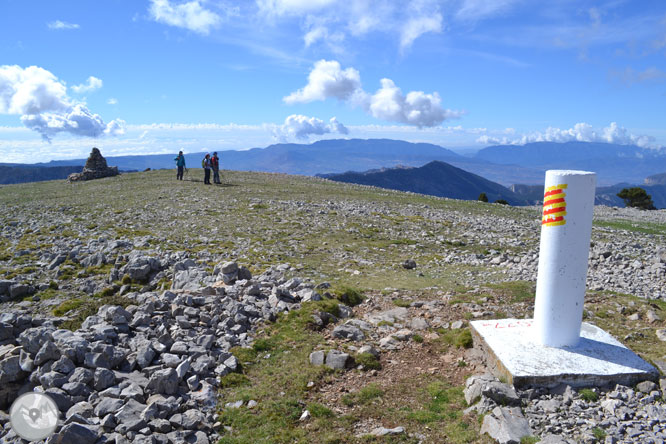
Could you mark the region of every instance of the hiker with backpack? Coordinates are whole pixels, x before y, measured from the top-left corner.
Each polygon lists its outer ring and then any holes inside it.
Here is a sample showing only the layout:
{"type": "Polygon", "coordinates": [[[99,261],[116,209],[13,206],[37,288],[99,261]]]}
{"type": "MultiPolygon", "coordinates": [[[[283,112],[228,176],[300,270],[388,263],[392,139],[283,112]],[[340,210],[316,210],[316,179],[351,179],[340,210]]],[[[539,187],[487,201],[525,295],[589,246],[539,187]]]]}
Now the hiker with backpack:
{"type": "Polygon", "coordinates": [[[204,170],[204,184],[211,184],[210,180],[211,166],[210,154],[207,153],[202,161],[202,167],[204,170]]]}
{"type": "Polygon", "coordinates": [[[213,182],[216,184],[221,184],[219,173],[219,158],[217,154],[217,152],[214,152],[212,157],[211,160],[211,165],[213,172],[213,182]]]}
{"type": "Polygon", "coordinates": [[[179,152],[178,156],[173,160],[176,162],[177,170],[177,180],[183,180],[183,176],[184,170],[186,165],[184,156],[182,151],[179,151],[179,152]]]}

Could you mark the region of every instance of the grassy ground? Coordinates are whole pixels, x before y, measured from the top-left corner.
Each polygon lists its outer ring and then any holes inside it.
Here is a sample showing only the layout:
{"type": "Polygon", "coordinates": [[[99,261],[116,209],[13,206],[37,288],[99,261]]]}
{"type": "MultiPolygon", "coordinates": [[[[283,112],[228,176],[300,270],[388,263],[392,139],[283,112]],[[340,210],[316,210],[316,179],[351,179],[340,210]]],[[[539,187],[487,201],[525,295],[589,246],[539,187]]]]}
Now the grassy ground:
{"type": "MultiPolygon", "coordinates": [[[[335,289],[351,285],[382,307],[407,306],[412,300],[448,300],[442,311],[443,320],[471,319],[479,311],[489,311],[484,316],[530,317],[533,309],[534,282],[504,282],[506,277],[482,267],[442,261],[447,254],[486,254],[491,250],[518,256],[537,244],[539,209],[457,201],[350,185],[297,176],[223,171],[225,186],[205,186],[200,182],[176,180],[173,171],[153,171],[82,183],[46,182],[0,187],[0,225],[20,231],[19,240],[0,235],[0,278],[15,278],[28,282],[50,282],[36,263],[41,252],[74,237],[84,244],[99,237],[146,241],[138,248],[188,252],[212,266],[214,261],[235,260],[257,273],[274,264],[289,263],[298,270],[293,274],[318,282],[329,281],[335,289]],[[473,217],[497,220],[498,227],[532,227],[529,232],[514,228],[512,243],[505,243],[491,231],[483,244],[465,236],[474,226],[473,217]],[[419,268],[407,271],[400,265],[407,259],[415,260],[419,268]]],[[[307,365],[310,351],[338,347],[327,331],[312,331],[308,322],[312,310],[335,310],[331,302],[309,304],[263,329],[253,348],[232,350],[243,364],[242,373],[223,377],[220,395],[220,421],[224,426],[222,443],[414,443],[426,436],[426,442],[483,443],[490,439],[478,435],[481,417],[463,414],[462,382],[475,369],[468,367],[469,332],[432,329],[418,336],[401,352],[383,354],[377,370],[353,370],[341,373],[307,365]],[[371,437],[366,432],[378,427],[404,426],[407,433],[390,437],[371,437]],[[259,402],[255,408],[226,409],[224,404],[238,400],[259,402]],[[298,421],[302,411],[308,409],[312,417],[309,421],[298,421]]],[[[645,315],[650,308],[666,320],[663,303],[640,300],[630,295],[601,292],[588,294],[585,319],[606,329],[649,360],[666,355],[666,348],[653,334],[665,321],[648,322],[645,315]],[[627,316],[633,309],[642,316],[631,322],[627,316]]],[[[72,284],[81,276],[105,275],[109,269],[85,269],[75,263],[65,263],[63,274],[39,296],[46,303],[54,300],[53,313],[71,315],[73,327],[102,303],[127,303],[111,293],[85,297],[72,284]]],[[[595,230],[618,229],[665,238],[664,225],[615,219],[595,221],[595,230]]],[[[193,168],[189,174],[203,176],[193,168]]]]}

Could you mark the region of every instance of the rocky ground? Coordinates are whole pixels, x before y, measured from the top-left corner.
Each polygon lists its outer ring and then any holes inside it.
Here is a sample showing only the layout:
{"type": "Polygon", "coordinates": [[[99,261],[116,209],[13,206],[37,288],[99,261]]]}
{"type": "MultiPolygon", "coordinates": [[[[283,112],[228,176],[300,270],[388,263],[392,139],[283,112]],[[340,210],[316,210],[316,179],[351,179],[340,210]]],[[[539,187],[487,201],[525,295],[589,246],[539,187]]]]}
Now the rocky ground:
{"type": "MultiPolygon", "coordinates": [[[[16,394],[30,389],[50,392],[62,413],[63,425],[51,442],[246,442],[250,421],[285,403],[291,432],[273,442],[365,442],[369,439],[403,442],[485,442],[506,418],[524,417],[519,427],[546,442],[660,442],[664,439],[662,392],[659,386],[597,388],[593,393],[563,387],[514,393],[499,382],[482,378],[462,390],[468,376],[485,372],[484,362],[469,342],[467,324],[471,318],[531,317],[538,256],[539,208],[511,208],[498,205],[447,200],[285,175],[226,173],[226,186],[209,189],[196,182],[171,183],[166,172],[136,173],[82,184],[44,183],[0,188],[0,284],[0,297],[4,301],[0,323],[1,438],[9,443],[17,439],[8,425],[7,408],[16,394]],[[272,366],[272,379],[296,359],[304,382],[292,395],[291,380],[259,392],[254,386],[272,366]],[[299,341],[289,337],[278,343],[281,313],[308,310],[307,334],[299,341]],[[349,287],[359,289],[363,300],[348,299],[349,287]],[[234,375],[241,375],[252,384],[233,386],[234,375]],[[482,400],[468,411],[464,396],[482,400]],[[511,401],[493,398],[495,391],[509,394],[511,401]],[[255,345],[257,339],[273,344],[264,351],[255,345]]],[[[597,207],[595,213],[585,313],[586,320],[609,330],[628,346],[659,365],[665,353],[666,212],[597,207]]]]}

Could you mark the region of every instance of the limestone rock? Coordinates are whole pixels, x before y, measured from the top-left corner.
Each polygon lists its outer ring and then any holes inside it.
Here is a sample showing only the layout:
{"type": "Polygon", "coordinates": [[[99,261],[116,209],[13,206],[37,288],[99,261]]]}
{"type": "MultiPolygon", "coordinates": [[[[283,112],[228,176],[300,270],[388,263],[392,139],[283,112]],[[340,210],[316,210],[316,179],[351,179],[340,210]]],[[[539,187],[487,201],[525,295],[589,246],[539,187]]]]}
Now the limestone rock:
{"type": "Polygon", "coordinates": [[[532,435],[532,431],[527,421],[518,407],[496,407],[490,415],[485,416],[480,432],[482,434],[487,434],[501,444],[519,444],[523,437],[532,435]]]}

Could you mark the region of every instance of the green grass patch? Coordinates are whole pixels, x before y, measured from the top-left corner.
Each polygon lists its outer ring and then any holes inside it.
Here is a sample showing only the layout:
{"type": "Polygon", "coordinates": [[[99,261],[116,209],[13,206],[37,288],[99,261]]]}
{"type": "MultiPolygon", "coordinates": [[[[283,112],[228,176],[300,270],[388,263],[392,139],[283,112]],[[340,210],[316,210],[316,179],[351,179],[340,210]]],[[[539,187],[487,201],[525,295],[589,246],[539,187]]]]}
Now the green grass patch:
{"type": "Polygon", "coordinates": [[[334,291],[336,299],[351,307],[358,305],[363,302],[363,297],[362,293],[359,289],[347,286],[343,286],[334,291]]]}
{"type": "Polygon", "coordinates": [[[355,356],[355,360],[357,364],[362,365],[365,370],[377,370],[381,369],[381,365],[379,360],[371,353],[361,353],[355,356]]]}
{"type": "Polygon", "coordinates": [[[596,402],[599,398],[599,394],[593,390],[592,389],[584,388],[579,391],[579,393],[582,399],[588,402],[596,402]]]}
{"type": "Polygon", "coordinates": [[[505,282],[494,284],[489,284],[488,287],[494,290],[502,296],[507,299],[507,302],[511,303],[530,302],[534,300],[536,287],[535,288],[535,283],[527,281],[513,281],[509,282],[505,282]]]}
{"type": "Polygon", "coordinates": [[[525,436],[520,439],[520,444],[535,444],[541,441],[542,440],[538,437],[534,436],[525,436]]]}
{"type": "Polygon", "coordinates": [[[384,396],[384,391],[375,384],[369,384],[361,389],[357,392],[353,393],[349,393],[343,396],[342,399],[343,404],[349,406],[362,405],[367,404],[375,400],[384,396]]]}
{"type": "Polygon", "coordinates": [[[409,301],[402,299],[395,299],[391,302],[393,302],[393,304],[399,307],[402,307],[407,308],[411,306],[411,301],[409,301]]]}
{"type": "Polygon", "coordinates": [[[84,320],[89,316],[97,314],[100,307],[104,305],[117,305],[125,307],[134,303],[133,300],[117,295],[106,297],[93,297],[83,296],[74,298],[64,302],[53,310],[53,314],[57,316],[62,316],[66,314],[71,318],[61,324],[61,328],[68,329],[73,331],[79,329],[84,320]]]}
{"type": "Polygon", "coordinates": [[[330,418],[335,416],[334,412],[329,408],[319,403],[311,403],[307,405],[307,409],[310,413],[313,418],[330,418]]]}
{"type": "Polygon", "coordinates": [[[444,436],[440,434],[435,442],[460,443],[466,443],[475,442],[478,438],[477,425],[472,417],[463,417],[462,412],[466,405],[462,386],[453,386],[448,382],[436,381],[428,384],[425,388],[420,389],[423,407],[416,409],[407,409],[405,419],[416,424],[427,425],[432,429],[438,429],[444,436]]]}
{"type": "Polygon", "coordinates": [[[592,222],[594,226],[602,227],[641,233],[645,234],[662,235],[666,235],[666,224],[662,224],[650,222],[640,222],[623,219],[615,219],[617,220],[596,221],[592,222]]]}
{"type": "Polygon", "coordinates": [[[606,432],[602,429],[598,427],[596,427],[592,429],[592,433],[595,438],[599,441],[600,441],[604,440],[606,436],[606,432]]]}
{"type": "Polygon", "coordinates": [[[473,340],[471,332],[467,327],[462,329],[456,329],[452,330],[438,329],[437,332],[441,335],[438,340],[450,346],[454,346],[458,348],[465,348],[467,349],[473,347],[473,340]]]}
{"type": "Polygon", "coordinates": [[[239,387],[240,386],[247,385],[251,382],[245,375],[238,373],[230,373],[220,378],[220,388],[224,389],[225,388],[239,387]]]}

